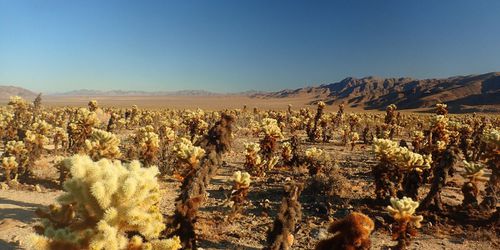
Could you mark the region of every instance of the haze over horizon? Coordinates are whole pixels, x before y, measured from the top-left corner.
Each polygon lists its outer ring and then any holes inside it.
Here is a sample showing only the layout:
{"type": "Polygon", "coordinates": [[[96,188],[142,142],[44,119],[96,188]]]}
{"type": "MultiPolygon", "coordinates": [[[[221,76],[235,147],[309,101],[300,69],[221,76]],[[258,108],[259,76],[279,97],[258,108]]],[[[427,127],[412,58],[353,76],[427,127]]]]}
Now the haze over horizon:
{"type": "Polygon", "coordinates": [[[346,77],[363,77],[367,76],[394,77],[435,78],[500,71],[500,2],[491,0],[479,1],[379,1],[221,1],[89,1],[37,0],[15,1],[0,0],[0,85],[8,84],[48,93],[61,92],[81,89],[112,90],[171,91],[191,89],[218,92],[236,92],[250,90],[270,91],[336,82],[346,77]]]}

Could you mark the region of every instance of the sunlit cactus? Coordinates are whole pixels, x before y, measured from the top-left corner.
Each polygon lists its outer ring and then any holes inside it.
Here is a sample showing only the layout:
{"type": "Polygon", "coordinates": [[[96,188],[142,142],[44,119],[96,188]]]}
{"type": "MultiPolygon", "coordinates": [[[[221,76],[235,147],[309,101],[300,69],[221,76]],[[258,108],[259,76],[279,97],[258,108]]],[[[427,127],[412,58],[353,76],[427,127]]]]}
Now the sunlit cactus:
{"type": "Polygon", "coordinates": [[[53,130],[53,137],[54,149],[56,152],[60,149],[66,149],[67,145],[69,139],[68,134],[65,129],[64,129],[60,127],[55,127],[53,130]]]}
{"type": "Polygon", "coordinates": [[[86,156],[75,156],[69,159],[72,178],[64,183],[65,193],[58,198],[59,205],[53,205],[46,209],[37,210],[37,214],[42,218],[41,224],[36,227],[37,234],[31,235],[28,244],[30,249],[159,249],[180,249],[179,239],[159,240],[160,233],[165,227],[159,208],[160,197],[159,186],[156,178],[158,171],[156,167],[142,168],[139,162],[135,161],[127,165],[123,165],[118,161],[112,161],[105,159],[95,162],[86,156]],[[130,233],[143,236],[146,241],[140,240],[137,236],[129,238],[130,233]]]}
{"type": "Polygon", "coordinates": [[[350,139],[351,147],[351,151],[353,150],[357,142],[359,141],[360,137],[358,133],[357,132],[353,132],[351,133],[350,134],[350,139]]]}
{"type": "Polygon", "coordinates": [[[391,140],[385,139],[375,139],[373,145],[373,151],[376,155],[379,160],[385,162],[398,166],[402,171],[405,171],[414,169],[418,171],[422,171],[423,169],[427,169],[431,167],[432,159],[431,155],[425,156],[412,152],[408,148],[404,147],[400,147],[398,143],[391,140]]]}
{"type": "Polygon", "coordinates": [[[233,174],[232,179],[233,184],[231,192],[229,199],[233,214],[239,213],[247,201],[247,196],[251,181],[251,177],[249,173],[245,172],[237,171],[233,174]]]}
{"type": "Polygon", "coordinates": [[[305,162],[308,167],[310,175],[315,175],[321,172],[324,166],[331,160],[329,154],[323,150],[315,147],[312,147],[305,150],[305,157],[306,161],[305,162]]]}
{"type": "MultiPolygon", "coordinates": [[[[18,163],[16,160],[16,157],[12,156],[8,157],[3,157],[2,160],[2,168],[4,169],[5,173],[6,180],[8,184],[10,184],[12,180],[11,173],[17,173],[18,163]]],[[[17,177],[14,177],[14,181],[16,178],[17,177]]]]}
{"type": "Polygon", "coordinates": [[[94,127],[97,127],[100,123],[95,112],[90,111],[84,108],[80,108],[74,114],[71,121],[68,125],[69,146],[71,151],[74,153],[78,153],[85,144],[85,141],[91,133],[94,127]]]}
{"type": "Polygon", "coordinates": [[[390,198],[391,205],[387,206],[386,211],[394,218],[395,222],[393,226],[393,240],[397,240],[398,244],[396,245],[396,249],[405,249],[410,246],[411,238],[417,234],[416,228],[420,228],[424,216],[414,214],[419,205],[418,201],[414,201],[410,198],[404,197],[402,199],[394,198],[390,198]]]}
{"type": "Polygon", "coordinates": [[[464,171],[461,175],[469,181],[465,182],[462,188],[462,192],[464,196],[463,202],[463,206],[468,207],[477,207],[478,203],[479,189],[479,182],[486,182],[490,179],[484,175],[484,170],[486,166],[480,163],[478,163],[463,161],[464,165],[464,171]]]}
{"type": "Polygon", "coordinates": [[[491,176],[489,181],[486,186],[486,194],[480,207],[493,210],[494,208],[496,211],[495,213],[497,217],[500,216],[500,211],[497,206],[499,198],[498,199],[498,194],[500,191],[500,130],[496,128],[492,128],[484,131],[481,136],[481,141],[484,142],[485,149],[483,153],[482,159],[491,171],[491,176]]]}
{"type": "Polygon", "coordinates": [[[262,176],[264,174],[264,170],[262,167],[262,160],[260,155],[259,154],[260,149],[260,145],[256,143],[246,143],[244,144],[245,148],[245,163],[244,165],[247,170],[252,172],[253,173],[258,176],[262,176]]]}
{"type": "Polygon", "coordinates": [[[291,161],[293,157],[292,146],[290,142],[286,142],[282,144],[282,155],[281,153],[284,162],[287,163],[291,161]]]}
{"type": "Polygon", "coordinates": [[[120,145],[120,141],[117,136],[112,133],[102,130],[94,129],[91,134],[89,138],[85,142],[84,153],[88,154],[93,160],[99,160],[103,158],[111,159],[115,159],[120,158],[121,154],[119,146],[120,145]]]}
{"type": "Polygon", "coordinates": [[[405,194],[414,198],[418,195],[418,191],[420,179],[420,172],[431,167],[432,159],[431,155],[424,156],[413,152],[406,147],[400,147],[398,143],[388,139],[374,139],[372,149],[379,161],[379,163],[373,167],[372,173],[374,174],[377,199],[382,200],[389,196],[395,196],[402,182],[408,185],[403,185],[405,194]]]}
{"type": "Polygon", "coordinates": [[[411,142],[414,149],[414,152],[419,153],[423,147],[424,145],[424,143],[425,137],[423,132],[418,130],[416,131],[412,131],[411,138],[412,138],[412,142],[411,142]]]}
{"type": "Polygon", "coordinates": [[[439,115],[447,115],[448,113],[448,108],[447,104],[442,103],[438,103],[437,105],[436,103],[436,114],[439,115]]]}
{"type": "Polygon", "coordinates": [[[96,111],[98,108],[98,104],[97,100],[92,100],[90,101],[89,101],[88,105],[88,109],[91,111],[96,111]]]}
{"type": "Polygon", "coordinates": [[[282,132],[280,128],[276,119],[268,118],[263,118],[260,125],[263,133],[267,136],[269,136],[275,138],[282,138],[283,136],[282,132]]]}
{"type": "Polygon", "coordinates": [[[153,132],[147,132],[143,134],[143,136],[139,142],[140,151],[139,154],[139,158],[143,161],[145,165],[150,165],[155,162],[156,158],[156,153],[158,152],[159,146],[159,139],[157,134],[153,132]]]}
{"type": "Polygon", "coordinates": [[[205,150],[200,147],[193,145],[189,139],[185,138],[180,138],[180,140],[174,145],[173,152],[176,158],[176,169],[173,170],[176,172],[180,172],[182,178],[186,177],[189,174],[197,169],[201,160],[205,155],[205,150]]]}

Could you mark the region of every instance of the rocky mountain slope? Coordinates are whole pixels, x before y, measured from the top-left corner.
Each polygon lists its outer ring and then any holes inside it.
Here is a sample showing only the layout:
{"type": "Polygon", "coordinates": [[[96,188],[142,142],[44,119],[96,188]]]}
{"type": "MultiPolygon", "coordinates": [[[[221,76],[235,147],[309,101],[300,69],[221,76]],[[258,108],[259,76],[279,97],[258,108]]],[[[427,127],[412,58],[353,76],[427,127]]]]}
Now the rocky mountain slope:
{"type": "Polygon", "coordinates": [[[20,96],[24,98],[30,99],[35,98],[37,94],[29,90],[20,87],[10,86],[0,86],[0,100],[7,100],[12,96],[20,96]]]}
{"type": "Polygon", "coordinates": [[[447,103],[452,111],[458,112],[471,111],[500,111],[500,71],[486,74],[451,77],[443,79],[427,79],[419,80],[411,78],[389,78],[367,77],[359,79],[350,77],[335,83],[313,87],[308,87],[291,90],[284,90],[268,94],[255,95],[254,97],[269,98],[310,97],[312,103],[322,100],[329,104],[335,104],[344,103],[349,106],[367,109],[384,109],[387,105],[394,103],[401,109],[412,109],[429,108],[440,102],[447,103]]]}

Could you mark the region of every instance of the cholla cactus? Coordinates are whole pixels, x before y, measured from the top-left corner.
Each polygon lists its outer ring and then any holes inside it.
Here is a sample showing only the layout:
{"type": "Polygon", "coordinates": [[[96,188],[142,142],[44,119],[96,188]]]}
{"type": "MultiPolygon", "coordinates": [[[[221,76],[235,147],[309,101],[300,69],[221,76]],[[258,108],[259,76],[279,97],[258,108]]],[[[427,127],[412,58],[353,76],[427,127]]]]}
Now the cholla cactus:
{"type": "Polygon", "coordinates": [[[184,178],[192,172],[197,169],[201,160],[205,155],[205,150],[200,147],[193,145],[190,140],[185,138],[181,138],[173,148],[173,152],[176,157],[176,169],[173,171],[181,171],[181,177],[184,178]]]}
{"type": "Polygon", "coordinates": [[[315,175],[319,173],[320,173],[323,168],[330,160],[330,156],[323,150],[315,147],[311,147],[311,148],[306,149],[305,154],[306,163],[309,169],[310,176],[311,175],[315,175]]]}
{"type": "Polygon", "coordinates": [[[421,131],[420,131],[416,130],[418,131],[413,131],[411,136],[412,140],[412,145],[414,149],[414,153],[415,152],[419,153],[423,147],[424,145],[424,138],[425,140],[424,133],[421,131]]]}
{"type": "Polygon", "coordinates": [[[18,180],[17,179],[18,174],[26,175],[28,171],[28,166],[30,162],[30,155],[28,150],[26,147],[24,142],[20,141],[8,141],[5,147],[5,152],[2,154],[4,162],[3,167],[5,169],[5,173],[6,179],[9,184],[12,179],[12,175],[14,175],[14,179],[18,180]]]}
{"type": "Polygon", "coordinates": [[[394,226],[392,238],[398,241],[396,248],[399,249],[405,249],[410,246],[411,238],[417,234],[415,228],[421,228],[421,221],[423,220],[423,216],[419,215],[413,215],[420,204],[410,198],[404,197],[402,199],[394,198],[390,198],[391,205],[386,207],[387,212],[394,218],[396,224],[394,226]]]}
{"type": "Polygon", "coordinates": [[[373,145],[373,151],[377,156],[379,160],[398,166],[400,170],[405,171],[414,169],[420,172],[424,169],[428,169],[431,167],[432,159],[431,155],[425,156],[412,152],[408,148],[404,147],[400,147],[398,143],[391,140],[385,139],[375,139],[373,145]]]}
{"type": "Polygon", "coordinates": [[[88,154],[93,160],[99,160],[103,158],[111,159],[115,159],[120,158],[121,154],[119,146],[120,145],[120,141],[117,136],[112,133],[102,130],[94,129],[91,134],[89,139],[86,140],[85,143],[84,153],[88,154]]]}
{"type": "Polygon", "coordinates": [[[490,179],[484,176],[484,171],[485,165],[478,163],[463,161],[464,165],[464,171],[461,175],[469,180],[463,184],[462,191],[464,196],[463,203],[462,203],[464,207],[475,207],[479,204],[477,198],[479,195],[479,182],[486,182],[490,179]]]}
{"type": "Polygon", "coordinates": [[[268,230],[267,235],[267,245],[263,250],[270,250],[291,249],[294,242],[294,234],[296,229],[296,225],[302,220],[302,207],[299,201],[300,195],[303,189],[303,184],[292,183],[285,186],[285,196],[283,197],[278,216],[274,219],[273,227],[268,230]]]}
{"type": "Polygon", "coordinates": [[[431,141],[435,146],[435,150],[436,150],[441,153],[446,149],[449,142],[449,130],[447,129],[449,120],[446,116],[442,115],[436,115],[431,118],[431,123],[432,141],[431,141]]]}
{"type": "MultiPolygon", "coordinates": [[[[10,184],[12,180],[11,175],[12,172],[17,173],[18,164],[16,160],[16,157],[12,156],[8,157],[4,157],[2,160],[2,168],[4,169],[6,178],[7,184],[10,184]]],[[[17,174],[16,177],[13,179],[16,180],[17,178],[17,174]]]]}
{"type": "Polygon", "coordinates": [[[290,142],[286,142],[282,144],[282,157],[285,163],[289,163],[292,159],[293,157],[292,150],[292,146],[290,142]]]}
{"type": "Polygon", "coordinates": [[[37,121],[32,124],[26,132],[25,136],[24,141],[29,152],[30,162],[32,163],[41,156],[43,150],[45,145],[48,145],[50,139],[46,136],[52,131],[52,126],[45,121],[41,120],[42,121],[37,121]]]}
{"type": "Polygon", "coordinates": [[[247,170],[252,172],[253,173],[258,176],[260,176],[264,175],[264,169],[263,169],[261,156],[259,154],[260,149],[260,145],[256,143],[246,143],[244,144],[245,148],[245,163],[244,165],[247,170]]]}
{"type": "Polygon", "coordinates": [[[353,150],[357,142],[360,138],[358,133],[357,132],[354,132],[350,133],[350,139],[351,147],[351,151],[353,150]]]}
{"type": "Polygon", "coordinates": [[[156,163],[159,150],[160,150],[160,142],[158,134],[154,133],[154,128],[150,125],[143,127],[138,129],[133,137],[135,145],[131,145],[131,148],[129,148],[129,156],[138,157],[143,164],[147,166],[153,165],[156,163]]]}
{"type": "Polygon", "coordinates": [[[98,108],[98,104],[97,100],[92,100],[90,101],[89,101],[88,105],[88,109],[93,112],[97,110],[98,108]]]}
{"type": "Polygon", "coordinates": [[[485,145],[485,151],[482,157],[486,164],[491,170],[492,174],[486,188],[486,195],[483,200],[481,206],[490,209],[496,209],[497,216],[500,213],[496,205],[498,202],[498,194],[500,190],[500,130],[496,129],[488,129],[482,134],[481,139],[485,145]]]}
{"type": "Polygon", "coordinates": [[[486,166],[482,164],[478,163],[463,161],[464,165],[464,169],[465,171],[462,175],[466,178],[468,178],[470,182],[485,181],[489,180],[488,179],[488,178],[484,176],[484,171],[483,171],[486,166]]]}
{"type": "Polygon", "coordinates": [[[165,227],[158,205],[160,201],[159,185],[156,178],[158,171],[156,167],[142,168],[139,162],[134,161],[128,165],[123,165],[118,161],[112,161],[105,159],[95,162],[86,156],[74,156],[69,160],[72,178],[64,183],[65,193],[58,198],[59,205],[51,205],[48,209],[38,210],[37,214],[42,218],[42,224],[36,227],[37,233],[31,236],[28,244],[30,249],[173,249],[180,249],[179,239],[161,240],[157,238],[165,227]],[[142,242],[141,238],[135,236],[131,239],[127,238],[127,233],[140,233],[148,242],[142,242]]]}
{"type": "Polygon", "coordinates": [[[439,103],[437,104],[436,105],[436,114],[439,115],[447,115],[448,113],[448,108],[447,104],[439,103]]]}
{"type": "Polygon", "coordinates": [[[317,112],[314,118],[315,119],[308,122],[313,124],[308,124],[307,134],[310,141],[315,141],[321,137],[322,131],[318,131],[318,126],[323,115],[323,112],[326,105],[323,101],[319,101],[317,104],[317,112]]]}
{"type": "Polygon", "coordinates": [[[418,197],[418,190],[421,179],[420,172],[431,167],[432,159],[431,155],[425,156],[412,152],[408,148],[399,146],[398,143],[387,139],[374,139],[373,146],[373,151],[376,155],[380,163],[373,167],[372,173],[374,174],[376,190],[375,191],[378,199],[383,199],[388,195],[395,196],[398,189],[403,181],[404,190],[406,194],[414,198],[418,197]],[[403,179],[403,174],[405,178],[403,179]]]}
{"type": "Polygon", "coordinates": [[[247,196],[251,181],[251,177],[249,173],[246,172],[236,171],[232,177],[233,184],[229,200],[231,202],[232,212],[233,215],[241,211],[242,207],[247,201],[247,196]]]}
{"type": "Polygon", "coordinates": [[[93,128],[99,126],[99,120],[97,117],[96,113],[84,108],[81,108],[77,110],[68,126],[69,146],[70,150],[74,153],[78,153],[85,144],[85,141],[91,133],[93,128]]]}
{"type": "Polygon", "coordinates": [[[69,141],[68,134],[63,128],[59,127],[55,127],[53,130],[53,134],[54,150],[56,153],[60,148],[64,149],[67,147],[68,139],[69,141]]]}
{"type": "Polygon", "coordinates": [[[280,128],[276,119],[268,118],[263,118],[260,125],[262,130],[266,136],[269,136],[275,138],[282,138],[283,136],[282,132],[280,128]]]}

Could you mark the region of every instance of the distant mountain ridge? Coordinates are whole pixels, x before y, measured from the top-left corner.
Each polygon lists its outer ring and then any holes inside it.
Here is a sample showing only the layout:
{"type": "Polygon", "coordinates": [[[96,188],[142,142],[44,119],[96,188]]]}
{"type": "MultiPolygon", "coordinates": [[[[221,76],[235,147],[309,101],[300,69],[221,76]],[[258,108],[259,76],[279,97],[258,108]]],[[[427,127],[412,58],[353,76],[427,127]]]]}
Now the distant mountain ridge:
{"type": "Polygon", "coordinates": [[[335,104],[344,103],[351,107],[358,107],[366,109],[383,109],[390,104],[394,103],[401,109],[408,109],[429,108],[440,102],[447,103],[452,111],[458,112],[469,111],[500,111],[500,71],[478,75],[457,76],[441,79],[425,79],[421,80],[410,78],[382,78],[373,76],[361,78],[348,77],[339,82],[317,86],[300,88],[292,90],[284,90],[262,95],[258,94],[253,96],[260,98],[276,98],[309,97],[311,104],[321,100],[329,104],[335,104]]]}
{"type": "MultiPolygon", "coordinates": [[[[105,96],[245,96],[264,99],[273,98],[298,98],[306,104],[314,104],[320,101],[324,101],[328,104],[333,105],[343,103],[350,107],[354,107],[368,110],[373,109],[383,110],[390,104],[396,104],[399,109],[428,109],[441,102],[448,104],[451,112],[500,112],[500,72],[492,72],[484,74],[460,76],[438,79],[417,79],[405,77],[397,78],[366,77],[362,78],[349,77],[334,83],[295,89],[287,89],[275,92],[268,92],[252,90],[235,93],[217,93],[201,90],[163,91],[152,92],[146,91],[131,91],[115,90],[105,91],[85,89],[53,94],[43,94],[48,97],[69,96],[99,97],[105,96]]],[[[18,95],[27,99],[33,99],[37,94],[24,88],[12,86],[0,86],[0,100],[6,100],[11,96],[18,95]]]]}
{"type": "Polygon", "coordinates": [[[50,94],[50,95],[55,96],[214,96],[222,94],[201,90],[192,90],[170,91],[159,91],[155,92],[149,91],[134,91],[114,90],[104,91],[98,90],[82,89],[80,90],[76,90],[67,92],[50,94]]]}
{"type": "Polygon", "coordinates": [[[8,99],[12,96],[21,96],[21,97],[30,99],[36,97],[37,94],[31,91],[24,88],[13,86],[4,86],[0,85],[0,99],[8,99]]]}
{"type": "Polygon", "coordinates": [[[246,96],[270,93],[262,91],[250,90],[241,92],[229,93],[221,93],[213,92],[202,90],[191,90],[169,91],[158,91],[154,92],[150,91],[133,91],[115,90],[103,91],[99,90],[81,89],[82,90],[77,90],[66,92],[49,94],[49,96],[113,96],[212,96],[235,95],[239,95],[246,96]]]}

